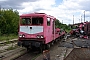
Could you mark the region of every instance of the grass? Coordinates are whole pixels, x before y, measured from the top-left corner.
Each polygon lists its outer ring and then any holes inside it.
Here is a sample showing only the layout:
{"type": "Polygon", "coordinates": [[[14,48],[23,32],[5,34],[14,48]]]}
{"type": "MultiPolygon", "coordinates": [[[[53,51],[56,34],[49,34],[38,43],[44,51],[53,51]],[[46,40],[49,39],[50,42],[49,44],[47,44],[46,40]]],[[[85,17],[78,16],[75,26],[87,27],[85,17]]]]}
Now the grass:
{"type": "Polygon", "coordinates": [[[30,60],[34,60],[41,55],[41,53],[39,54],[32,59],[30,60]]]}
{"type": "Polygon", "coordinates": [[[18,38],[18,35],[10,34],[11,35],[6,35],[0,36],[0,41],[7,41],[13,39],[18,38]]]}
{"type": "Polygon", "coordinates": [[[64,59],[66,56],[66,52],[64,55],[64,59]]]}
{"type": "Polygon", "coordinates": [[[7,50],[12,50],[18,47],[19,46],[13,46],[15,47],[11,46],[6,49],[7,50]]]}
{"type": "Polygon", "coordinates": [[[67,34],[68,33],[72,30],[66,30],[67,34]]]}

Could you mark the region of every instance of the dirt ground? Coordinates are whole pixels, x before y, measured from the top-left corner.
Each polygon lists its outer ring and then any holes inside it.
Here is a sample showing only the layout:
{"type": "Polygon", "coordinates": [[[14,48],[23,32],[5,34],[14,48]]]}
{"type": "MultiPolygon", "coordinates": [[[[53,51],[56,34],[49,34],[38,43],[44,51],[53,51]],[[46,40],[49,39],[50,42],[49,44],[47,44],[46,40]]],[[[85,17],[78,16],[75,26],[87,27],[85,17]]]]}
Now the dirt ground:
{"type": "MultiPolygon", "coordinates": [[[[66,48],[62,47],[55,47],[53,51],[52,49],[49,53],[50,55],[50,60],[57,60],[58,59],[63,60],[66,50],[66,48]]],[[[41,55],[34,60],[43,60],[43,54],[41,55]]]]}
{"type": "MultiPolygon", "coordinates": [[[[74,49],[72,48],[60,47],[59,46],[60,43],[56,43],[58,44],[54,44],[56,45],[51,47],[49,52],[50,56],[50,60],[62,60],[74,49]]],[[[40,56],[35,59],[36,60],[43,60],[44,55],[42,53],[40,56]]]]}
{"type": "MultiPolygon", "coordinates": [[[[74,49],[72,48],[59,47],[56,47],[52,49],[55,49],[53,50],[52,50],[49,52],[50,56],[50,60],[64,60],[64,58],[74,49]]],[[[43,54],[41,55],[34,60],[43,60],[43,54]]]]}

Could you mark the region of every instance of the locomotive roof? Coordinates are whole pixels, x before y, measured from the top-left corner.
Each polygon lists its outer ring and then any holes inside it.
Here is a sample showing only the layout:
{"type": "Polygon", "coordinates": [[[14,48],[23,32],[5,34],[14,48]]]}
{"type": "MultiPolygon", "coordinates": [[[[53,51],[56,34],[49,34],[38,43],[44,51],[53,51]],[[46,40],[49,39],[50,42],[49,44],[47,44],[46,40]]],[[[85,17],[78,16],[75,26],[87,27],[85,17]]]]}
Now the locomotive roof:
{"type": "Polygon", "coordinates": [[[56,18],[50,15],[48,15],[44,13],[30,13],[28,14],[24,14],[20,15],[20,17],[29,16],[46,16],[54,19],[56,18]]]}

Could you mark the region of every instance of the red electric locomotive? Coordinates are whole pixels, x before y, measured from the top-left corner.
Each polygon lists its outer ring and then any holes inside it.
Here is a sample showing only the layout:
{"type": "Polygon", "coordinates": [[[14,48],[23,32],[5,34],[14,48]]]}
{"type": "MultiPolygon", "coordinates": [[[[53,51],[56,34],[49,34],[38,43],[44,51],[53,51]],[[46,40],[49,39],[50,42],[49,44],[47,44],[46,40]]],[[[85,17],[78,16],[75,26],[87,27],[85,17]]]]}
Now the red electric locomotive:
{"type": "Polygon", "coordinates": [[[19,30],[18,35],[19,33],[19,38],[18,45],[21,46],[21,45],[27,48],[27,49],[30,48],[35,48],[33,47],[39,48],[37,47],[44,49],[47,47],[50,47],[50,44],[53,44],[54,41],[61,36],[63,36],[65,34],[64,30],[61,34],[59,27],[58,29],[55,29],[55,22],[56,18],[52,16],[48,15],[44,13],[32,13],[28,14],[24,14],[20,16],[19,30]]]}

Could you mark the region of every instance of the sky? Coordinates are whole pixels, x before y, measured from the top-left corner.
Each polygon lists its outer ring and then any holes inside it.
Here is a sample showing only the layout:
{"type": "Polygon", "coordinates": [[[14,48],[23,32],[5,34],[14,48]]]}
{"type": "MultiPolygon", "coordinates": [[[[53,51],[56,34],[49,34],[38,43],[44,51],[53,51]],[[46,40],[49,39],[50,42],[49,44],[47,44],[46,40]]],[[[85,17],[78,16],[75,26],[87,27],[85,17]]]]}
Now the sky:
{"type": "Polygon", "coordinates": [[[85,12],[85,21],[90,21],[90,7],[89,3],[90,5],[90,0],[0,0],[1,9],[2,8],[7,9],[11,8],[18,11],[19,13],[19,15],[24,14],[33,13],[34,12],[45,13],[49,15],[51,15],[55,17],[57,19],[62,23],[67,24],[73,24],[73,19],[75,24],[76,23],[84,22],[84,10],[85,12]],[[82,19],[81,17],[82,15],[82,19]]]}

